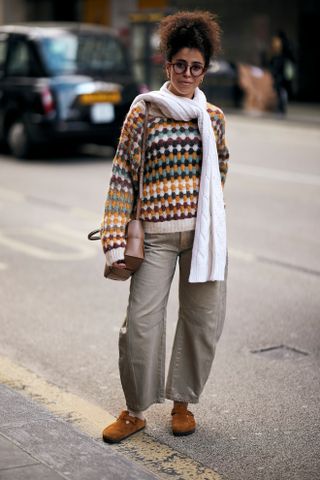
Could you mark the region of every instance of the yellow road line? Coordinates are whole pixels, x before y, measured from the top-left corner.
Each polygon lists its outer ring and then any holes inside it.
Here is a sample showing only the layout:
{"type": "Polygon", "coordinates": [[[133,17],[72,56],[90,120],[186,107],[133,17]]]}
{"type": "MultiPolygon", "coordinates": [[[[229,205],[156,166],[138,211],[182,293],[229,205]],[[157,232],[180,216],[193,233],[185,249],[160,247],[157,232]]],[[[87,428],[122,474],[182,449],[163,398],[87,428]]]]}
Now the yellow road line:
{"type": "MultiPolygon", "coordinates": [[[[0,355],[0,383],[4,384],[19,391],[44,405],[48,410],[72,423],[82,431],[95,438],[101,438],[101,428],[114,421],[114,417],[100,407],[85,400],[54,385],[27,369],[16,364],[6,357],[0,355]]],[[[142,463],[145,467],[163,479],[196,480],[221,480],[221,476],[212,470],[171,448],[155,440],[146,433],[140,432],[129,440],[121,444],[107,447],[120,451],[131,458],[136,462],[142,463]]]]}
{"type": "Polygon", "coordinates": [[[101,432],[101,426],[113,421],[114,417],[109,414],[102,408],[88,402],[73,394],[64,391],[58,387],[48,382],[27,369],[14,363],[6,357],[0,356],[0,382],[9,386],[26,394],[35,400],[45,405],[48,410],[74,423],[91,436],[98,437],[101,432]]]}

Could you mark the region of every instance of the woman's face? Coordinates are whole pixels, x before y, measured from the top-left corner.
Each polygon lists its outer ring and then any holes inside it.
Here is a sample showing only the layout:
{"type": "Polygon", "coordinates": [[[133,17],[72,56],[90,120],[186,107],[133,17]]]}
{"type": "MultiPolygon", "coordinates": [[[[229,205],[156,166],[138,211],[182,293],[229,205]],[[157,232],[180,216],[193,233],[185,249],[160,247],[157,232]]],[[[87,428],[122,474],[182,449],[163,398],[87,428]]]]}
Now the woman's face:
{"type": "Polygon", "coordinates": [[[205,74],[205,60],[202,54],[198,49],[188,48],[183,48],[173,56],[171,62],[167,62],[166,65],[167,75],[170,82],[168,89],[176,95],[189,98],[193,98],[195,90],[201,83],[205,74]]]}

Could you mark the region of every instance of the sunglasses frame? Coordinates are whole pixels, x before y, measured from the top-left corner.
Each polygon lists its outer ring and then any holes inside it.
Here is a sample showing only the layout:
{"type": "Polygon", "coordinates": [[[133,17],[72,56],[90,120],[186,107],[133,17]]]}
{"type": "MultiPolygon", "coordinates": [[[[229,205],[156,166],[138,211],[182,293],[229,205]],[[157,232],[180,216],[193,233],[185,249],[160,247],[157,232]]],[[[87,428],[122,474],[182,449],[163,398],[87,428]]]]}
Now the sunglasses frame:
{"type": "Polygon", "coordinates": [[[188,67],[190,70],[190,74],[195,78],[197,78],[201,76],[207,69],[206,67],[201,65],[202,69],[201,73],[198,75],[194,75],[194,73],[192,71],[192,67],[197,66],[197,67],[201,64],[189,64],[185,61],[179,60],[175,62],[168,62],[169,65],[173,67],[174,71],[177,75],[182,74],[183,74],[187,71],[188,67]],[[177,72],[175,66],[179,63],[184,65],[184,70],[180,72],[177,72]]]}

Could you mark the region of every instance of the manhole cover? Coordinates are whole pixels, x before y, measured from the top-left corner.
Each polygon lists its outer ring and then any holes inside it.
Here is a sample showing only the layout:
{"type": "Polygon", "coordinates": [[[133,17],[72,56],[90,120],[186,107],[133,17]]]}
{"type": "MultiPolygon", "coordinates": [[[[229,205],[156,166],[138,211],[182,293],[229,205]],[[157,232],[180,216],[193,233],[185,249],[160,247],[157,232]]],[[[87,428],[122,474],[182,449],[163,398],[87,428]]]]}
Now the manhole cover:
{"type": "Polygon", "coordinates": [[[284,345],[280,345],[276,346],[272,346],[251,351],[251,353],[258,354],[265,357],[275,359],[288,359],[295,358],[308,355],[308,353],[292,347],[284,345]]]}

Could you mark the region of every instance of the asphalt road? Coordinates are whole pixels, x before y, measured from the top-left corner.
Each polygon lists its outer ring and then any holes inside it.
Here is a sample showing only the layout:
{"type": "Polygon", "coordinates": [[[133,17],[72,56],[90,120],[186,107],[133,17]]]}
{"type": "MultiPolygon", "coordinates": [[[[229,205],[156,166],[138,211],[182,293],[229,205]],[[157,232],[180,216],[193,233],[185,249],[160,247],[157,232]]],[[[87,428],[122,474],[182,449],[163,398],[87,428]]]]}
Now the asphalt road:
{"type": "MultiPolygon", "coordinates": [[[[179,439],[170,434],[170,402],[152,407],[147,413],[148,431],[150,435],[218,472],[227,480],[318,480],[320,476],[320,348],[320,221],[320,165],[319,161],[320,131],[316,128],[293,125],[283,121],[242,118],[230,115],[227,126],[227,138],[231,153],[230,168],[225,191],[227,208],[230,263],[229,272],[227,321],[218,347],[213,370],[200,403],[192,408],[198,421],[198,431],[192,436],[179,439]]],[[[104,280],[102,274],[104,262],[99,243],[87,242],[86,233],[100,224],[105,194],[111,169],[111,151],[96,149],[72,157],[19,161],[3,155],[0,159],[0,353],[62,388],[102,407],[115,416],[124,405],[119,379],[117,350],[118,332],[124,316],[128,285],[104,280]]],[[[167,323],[168,357],[173,336],[178,305],[176,278],[169,299],[167,323]]]]}

